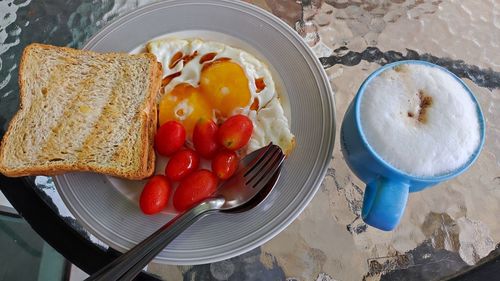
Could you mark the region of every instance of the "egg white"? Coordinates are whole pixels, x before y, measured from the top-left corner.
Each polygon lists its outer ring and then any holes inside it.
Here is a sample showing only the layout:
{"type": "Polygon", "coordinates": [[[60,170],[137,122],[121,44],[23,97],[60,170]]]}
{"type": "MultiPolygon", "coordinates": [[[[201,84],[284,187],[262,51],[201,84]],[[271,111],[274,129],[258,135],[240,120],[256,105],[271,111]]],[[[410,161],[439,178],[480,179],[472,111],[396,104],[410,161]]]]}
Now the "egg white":
{"type": "MultiPolygon", "coordinates": [[[[163,67],[163,77],[179,72],[179,76],[174,78],[165,86],[164,93],[168,94],[174,87],[181,83],[188,83],[197,88],[200,81],[200,76],[203,65],[199,63],[200,58],[207,53],[216,53],[214,60],[225,57],[230,59],[241,66],[249,82],[248,86],[251,94],[248,104],[244,107],[235,109],[233,114],[245,114],[253,121],[254,130],[246,150],[247,154],[272,142],[279,145],[287,155],[294,147],[294,137],[290,130],[288,121],[281,104],[270,72],[266,65],[252,55],[244,51],[221,43],[196,39],[189,40],[179,39],[163,39],[149,42],[147,46],[148,51],[156,56],[163,67]],[[170,62],[175,54],[181,51],[183,55],[194,54],[195,50],[199,53],[185,65],[182,60],[170,70],[169,66],[170,62]],[[263,78],[266,87],[258,93],[255,82],[256,78],[263,78]],[[260,102],[256,111],[249,109],[255,98],[260,102]]],[[[188,113],[189,111],[185,104],[182,108],[188,113]]]]}

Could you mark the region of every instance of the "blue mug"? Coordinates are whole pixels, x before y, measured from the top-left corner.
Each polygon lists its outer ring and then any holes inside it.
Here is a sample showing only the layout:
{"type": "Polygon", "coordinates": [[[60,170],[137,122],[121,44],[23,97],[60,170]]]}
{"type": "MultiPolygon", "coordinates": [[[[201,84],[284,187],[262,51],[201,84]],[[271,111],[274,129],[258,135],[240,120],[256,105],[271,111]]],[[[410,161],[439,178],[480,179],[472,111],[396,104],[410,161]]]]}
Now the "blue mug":
{"type": "Polygon", "coordinates": [[[369,225],[385,231],[393,230],[399,223],[406,205],[409,193],[419,191],[457,176],[467,170],[477,158],[484,143],[485,128],[483,116],[479,105],[472,92],[462,80],[447,70],[439,66],[423,61],[408,60],[388,64],[375,71],[364,81],[350,105],[344,117],[341,129],[341,146],[344,157],[349,167],[366,185],[364,196],[362,212],[362,219],[369,225]],[[436,67],[448,73],[457,79],[469,93],[475,103],[480,123],[480,143],[468,162],[461,167],[444,175],[425,177],[416,177],[397,169],[380,157],[372,148],[367,141],[360,122],[360,107],[361,99],[368,84],[383,71],[402,64],[421,64],[436,67]]]}

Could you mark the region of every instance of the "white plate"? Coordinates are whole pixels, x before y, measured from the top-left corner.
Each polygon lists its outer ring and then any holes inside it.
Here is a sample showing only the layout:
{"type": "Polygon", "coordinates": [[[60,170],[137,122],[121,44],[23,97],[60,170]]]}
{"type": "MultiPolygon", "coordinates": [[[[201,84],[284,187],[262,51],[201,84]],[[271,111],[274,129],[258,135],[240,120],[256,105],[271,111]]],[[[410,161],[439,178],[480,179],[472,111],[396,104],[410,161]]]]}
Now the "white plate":
{"type": "MultiPolygon", "coordinates": [[[[335,135],[335,118],[333,94],[322,66],[312,52],[295,31],[273,15],[255,6],[238,1],[166,1],[145,6],[114,21],[89,40],[83,48],[100,52],[133,52],[152,39],[165,36],[192,37],[218,41],[246,50],[266,62],[270,67],[291,122],[291,130],[296,136],[296,147],[290,157],[286,159],[279,182],[266,200],[253,210],[238,214],[218,213],[206,216],[187,230],[157,256],[155,261],[172,264],[201,264],[223,260],[243,253],[261,245],[279,233],[297,217],[310,201],[319,187],[331,159],[335,135]]],[[[115,249],[125,252],[171,219],[173,215],[166,211],[154,216],[144,216],[137,207],[137,198],[142,188],[141,182],[133,184],[102,175],[90,173],[71,173],[54,177],[56,186],[67,206],[79,222],[91,233],[115,249]]]]}

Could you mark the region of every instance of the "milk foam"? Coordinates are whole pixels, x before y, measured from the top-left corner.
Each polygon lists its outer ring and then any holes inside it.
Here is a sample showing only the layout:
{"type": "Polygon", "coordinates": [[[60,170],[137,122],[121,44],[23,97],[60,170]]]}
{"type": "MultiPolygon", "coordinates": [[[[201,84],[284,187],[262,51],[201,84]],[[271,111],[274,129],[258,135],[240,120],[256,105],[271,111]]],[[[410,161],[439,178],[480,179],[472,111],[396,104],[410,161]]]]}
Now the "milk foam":
{"type": "Polygon", "coordinates": [[[475,103],[470,95],[456,79],[449,74],[435,67],[417,64],[405,64],[386,70],[368,84],[361,99],[360,110],[361,126],[368,142],[380,157],[398,169],[414,176],[424,177],[441,175],[452,171],[464,165],[470,158],[480,144],[480,125],[475,103]]]}

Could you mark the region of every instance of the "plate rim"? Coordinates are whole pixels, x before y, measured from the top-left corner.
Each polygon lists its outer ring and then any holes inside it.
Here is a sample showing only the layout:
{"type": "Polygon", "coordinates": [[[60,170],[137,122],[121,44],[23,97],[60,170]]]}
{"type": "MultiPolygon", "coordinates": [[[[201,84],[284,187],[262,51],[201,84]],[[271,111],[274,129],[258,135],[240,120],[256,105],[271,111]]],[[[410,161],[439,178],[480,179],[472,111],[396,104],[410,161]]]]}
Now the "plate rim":
{"type": "MultiPolygon", "coordinates": [[[[330,127],[332,132],[327,136],[327,130],[323,130],[322,134],[321,151],[325,151],[325,155],[314,163],[312,170],[318,170],[318,177],[313,180],[311,185],[308,189],[302,198],[295,197],[290,203],[300,200],[296,208],[273,228],[264,235],[256,238],[252,242],[222,253],[213,254],[207,257],[192,259],[155,259],[155,262],[179,265],[191,265],[215,262],[234,257],[252,250],[262,245],[280,233],[300,215],[314,197],[320,187],[332,158],[336,135],[336,112],[334,94],[330,82],[324,69],[316,55],[299,34],[281,19],[269,12],[255,5],[241,1],[219,0],[209,0],[205,1],[187,0],[181,2],[173,0],[168,0],[148,4],[128,12],[114,19],[105,25],[97,32],[88,39],[81,49],[89,50],[120,26],[133,19],[146,15],[157,7],[164,8],[174,6],[200,4],[209,4],[244,8],[250,14],[264,16],[269,22],[281,26],[284,35],[302,47],[309,57],[305,57],[308,67],[315,77],[323,83],[318,83],[318,87],[323,89],[325,94],[321,95],[323,116],[330,115],[328,120],[322,119],[323,128],[330,127]]],[[[113,248],[118,244],[101,235],[96,235],[92,232],[98,232],[80,216],[75,216],[78,222],[86,226],[86,230],[113,248]]],[[[64,178],[65,174],[53,177],[56,187],[60,193],[64,194],[60,187],[60,181],[64,178]]],[[[67,206],[73,215],[76,210],[64,195],[60,197],[67,206]]],[[[312,177],[311,173],[306,182],[312,177]]],[[[273,218],[269,223],[277,218],[273,218]]],[[[183,30],[171,31],[176,32],[183,30]]]]}

